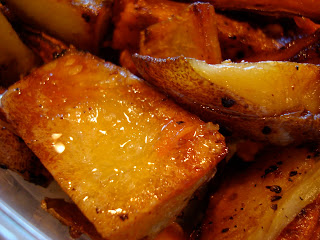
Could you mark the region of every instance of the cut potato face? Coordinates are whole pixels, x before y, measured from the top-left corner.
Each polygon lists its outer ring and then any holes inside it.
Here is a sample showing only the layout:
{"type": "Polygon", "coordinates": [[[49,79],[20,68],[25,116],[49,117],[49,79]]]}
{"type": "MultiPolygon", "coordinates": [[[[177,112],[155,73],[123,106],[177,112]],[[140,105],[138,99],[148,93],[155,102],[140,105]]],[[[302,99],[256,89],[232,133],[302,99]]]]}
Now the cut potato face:
{"type": "Polygon", "coordinates": [[[190,106],[195,109],[198,104],[198,111],[204,118],[219,122],[235,131],[257,140],[266,140],[276,144],[287,144],[301,139],[302,135],[307,138],[319,139],[319,123],[320,103],[320,88],[319,67],[312,64],[303,64],[284,62],[234,63],[226,62],[221,64],[211,65],[199,60],[181,57],[164,59],[153,58],[136,54],[133,58],[139,73],[148,81],[170,94],[179,101],[190,106]]]}
{"type": "Polygon", "coordinates": [[[103,37],[108,29],[111,18],[111,8],[112,0],[81,1],[59,0],[37,0],[31,1],[11,0],[6,2],[12,12],[13,12],[26,23],[30,24],[36,28],[44,31],[62,40],[68,44],[73,44],[78,48],[91,51],[97,53],[98,50],[103,37]]]}
{"type": "Polygon", "coordinates": [[[213,239],[217,240],[226,239],[276,239],[280,235],[282,231],[287,232],[286,228],[289,223],[294,220],[301,210],[316,200],[320,192],[319,184],[320,176],[320,165],[318,152],[304,147],[296,148],[277,148],[267,149],[258,156],[255,163],[251,164],[247,169],[241,168],[235,164],[233,167],[229,167],[229,171],[224,173],[223,183],[220,187],[218,191],[211,196],[209,207],[205,217],[201,240],[206,240],[213,239]]]}
{"type": "Polygon", "coordinates": [[[186,204],[195,190],[214,175],[216,165],[226,152],[224,138],[217,132],[218,128],[210,122],[206,124],[193,115],[183,110],[127,71],[98,59],[89,54],[81,53],[70,53],[34,71],[30,75],[11,87],[1,99],[2,109],[9,121],[61,186],[102,236],[108,239],[138,239],[148,236],[153,236],[173,220],[186,204]]]}

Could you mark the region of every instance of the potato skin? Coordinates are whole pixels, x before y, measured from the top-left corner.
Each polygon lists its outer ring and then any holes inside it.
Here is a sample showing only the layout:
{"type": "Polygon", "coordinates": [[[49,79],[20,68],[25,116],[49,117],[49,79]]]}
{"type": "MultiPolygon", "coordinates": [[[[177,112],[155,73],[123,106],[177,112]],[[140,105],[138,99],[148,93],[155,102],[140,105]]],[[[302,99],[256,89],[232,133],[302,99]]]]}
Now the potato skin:
{"type": "MultiPolygon", "coordinates": [[[[221,86],[213,83],[196,72],[194,66],[190,64],[191,59],[180,57],[176,58],[158,59],[136,54],[133,57],[137,69],[143,78],[173,97],[177,101],[186,107],[191,111],[199,115],[203,120],[216,122],[230,129],[233,135],[260,141],[268,142],[277,145],[287,145],[293,143],[300,143],[304,141],[320,140],[320,126],[319,111],[313,112],[305,111],[303,106],[297,106],[285,111],[275,112],[272,106],[266,111],[264,107],[252,102],[221,86]]],[[[319,81],[318,67],[314,65],[304,65],[306,72],[315,71],[314,75],[309,79],[316,88],[319,81]]],[[[306,89],[303,85],[300,90],[295,90],[302,92],[306,89]]],[[[319,91],[309,88],[309,92],[319,91]]],[[[281,67],[275,71],[281,71],[281,67]]],[[[313,108],[317,107],[316,103],[313,108]]],[[[282,66],[286,66],[285,62],[282,66]]]]}

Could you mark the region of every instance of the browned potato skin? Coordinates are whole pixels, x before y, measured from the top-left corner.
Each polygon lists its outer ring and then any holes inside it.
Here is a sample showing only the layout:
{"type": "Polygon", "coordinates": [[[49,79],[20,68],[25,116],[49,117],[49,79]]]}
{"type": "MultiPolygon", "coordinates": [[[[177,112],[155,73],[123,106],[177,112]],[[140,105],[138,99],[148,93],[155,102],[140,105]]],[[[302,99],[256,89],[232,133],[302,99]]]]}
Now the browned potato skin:
{"type": "Polygon", "coordinates": [[[227,10],[252,10],[261,12],[265,12],[275,14],[281,13],[298,15],[307,17],[316,20],[320,20],[320,14],[319,16],[320,8],[320,2],[315,0],[298,0],[294,1],[288,0],[281,1],[273,0],[258,0],[254,1],[250,0],[238,0],[234,1],[224,0],[206,0],[214,5],[218,9],[227,10]]]}
{"type": "MultiPolygon", "coordinates": [[[[197,188],[212,177],[217,163],[226,153],[224,139],[211,124],[205,124],[196,117],[185,111],[125,70],[85,53],[70,53],[38,69],[8,90],[1,100],[2,108],[8,119],[65,191],[77,205],[102,236],[109,239],[137,239],[147,236],[153,236],[173,220],[182,209],[197,188]],[[125,155],[122,149],[128,139],[134,143],[141,142],[143,151],[137,155],[125,155]],[[57,137],[66,148],[62,150],[62,156],[57,153],[53,137],[57,137]],[[152,144],[146,144],[149,134],[160,134],[152,144]],[[197,142],[202,140],[209,144],[210,154],[203,145],[197,142]],[[113,126],[119,120],[126,132],[113,126]],[[123,171],[125,175],[112,173],[127,167],[123,171]],[[97,170],[92,172],[87,170],[95,165],[97,170]],[[183,158],[188,158],[189,165],[183,163],[183,158]],[[193,134],[203,134],[204,138],[197,137],[193,134]],[[99,178],[95,171],[104,176],[99,178]],[[127,188],[133,184],[133,190],[127,188]],[[72,143],[68,137],[72,135],[72,143]],[[88,167],[87,160],[92,163],[88,167]],[[111,164],[114,168],[107,168],[111,164]],[[105,129],[108,134],[103,134],[105,129]],[[108,182],[112,180],[114,184],[108,182]]],[[[137,148],[124,148],[131,152],[137,148]]]]}
{"type": "Polygon", "coordinates": [[[199,115],[203,120],[217,122],[230,129],[235,136],[239,136],[278,145],[286,145],[292,143],[298,143],[302,141],[318,140],[320,136],[320,125],[318,112],[313,113],[301,111],[297,109],[282,114],[266,115],[262,114],[257,105],[245,104],[242,98],[237,99],[229,92],[214,84],[209,82],[204,78],[196,73],[189,63],[190,59],[181,57],[175,58],[160,59],[143,56],[136,54],[133,59],[140,74],[148,81],[175,98],[175,100],[186,106],[189,110],[199,115]],[[231,107],[225,100],[235,99],[231,107]],[[238,104],[242,106],[235,106],[238,104]]]}
{"type": "Polygon", "coordinates": [[[47,33],[63,41],[68,44],[72,44],[76,47],[84,50],[88,50],[96,54],[98,53],[101,44],[109,28],[109,24],[111,20],[111,7],[113,0],[95,0],[86,2],[82,1],[62,0],[48,0],[50,1],[36,0],[31,2],[27,1],[14,0],[6,1],[8,8],[25,23],[30,25],[39,30],[47,33]]]}
{"type": "Polygon", "coordinates": [[[216,24],[216,17],[214,9],[212,5],[204,3],[198,3],[190,5],[181,15],[174,16],[167,20],[153,25],[141,32],[140,50],[140,54],[160,58],[173,57],[182,55],[186,57],[190,57],[205,61],[212,64],[219,63],[221,62],[221,53],[216,24]]]}
{"type": "MultiPolygon", "coordinates": [[[[304,148],[299,147],[297,148],[277,148],[267,149],[260,153],[253,164],[246,169],[237,168],[231,168],[223,174],[223,181],[218,191],[212,194],[202,229],[201,240],[206,240],[213,239],[217,240],[226,239],[233,239],[238,240],[243,239],[247,239],[255,229],[265,227],[269,224],[260,221],[267,213],[276,214],[280,207],[276,209],[281,201],[285,198],[287,192],[297,184],[303,180],[303,176],[314,167],[319,159],[317,152],[304,148]],[[280,186],[282,190],[276,191],[271,191],[265,186],[280,186]]],[[[299,236],[303,237],[304,231],[308,233],[308,226],[300,226],[301,221],[297,227],[304,228],[299,236]]],[[[290,231],[293,226],[289,226],[283,230],[283,234],[290,231]]],[[[290,239],[297,239],[295,234],[292,230],[290,239]]],[[[319,214],[319,207],[317,206],[315,217],[319,214]]],[[[297,201],[303,201],[297,196],[297,201]]],[[[288,238],[278,238],[283,240],[288,238]]],[[[312,228],[312,222],[309,227],[312,228]]],[[[303,221],[308,220],[304,218],[303,221]]]]}

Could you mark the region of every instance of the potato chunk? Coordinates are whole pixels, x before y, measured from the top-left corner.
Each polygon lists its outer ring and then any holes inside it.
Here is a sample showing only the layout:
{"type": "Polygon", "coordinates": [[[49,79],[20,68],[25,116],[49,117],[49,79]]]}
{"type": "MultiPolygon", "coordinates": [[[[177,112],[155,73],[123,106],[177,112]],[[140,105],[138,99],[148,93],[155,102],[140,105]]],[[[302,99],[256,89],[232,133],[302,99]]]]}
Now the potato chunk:
{"type": "Polygon", "coordinates": [[[138,239],[155,234],[171,222],[187,203],[194,191],[213,176],[217,162],[226,154],[224,139],[211,122],[206,124],[193,115],[183,110],[165,97],[149,87],[139,79],[125,70],[84,53],[71,53],[38,69],[9,89],[1,100],[2,108],[8,119],[16,128],[19,134],[40,159],[56,180],[103,237],[109,239],[138,239]]]}
{"type": "Polygon", "coordinates": [[[277,237],[298,214],[304,208],[316,200],[320,192],[319,184],[320,180],[320,165],[318,152],[312,149],[305,147],[297,148],[277,148],[267,149],[259,154],[255,162],[245,169],[240,164],[236,164],[224,173],[224,180],[218,191],[211,196],[209,207],[205,217],[201,240],[242,239],[248,240],[261,239],[277,239],[277,237]]]}
{"type": "Polygon", "coordinates": [[[38,64],[38,60],[33,52],[21,41],[19,37],[5,17],[0,10],[0,74],[0,86],[7,87],[19,79],[21,75],[25,74],[38,64]]]}
{"type": "Polygon", "coordinates": [[[214,9],[212,5],[203,3],[196,3],[190,5],[183,13],[177,16],[174,16],[165,21],[152,25],[141,32],[140,50],[140,54],[145,55],[162,58],[180,56],[190,57],[205,61],[212,64],[217,63],[221,63],[221,53],[216,23],[216,18],[214,9]]]}
{"type": "Polygon", "coordinates": [[[109,22],[111,19],[111,8],[112,0],[73,1],[69,0],[37,0],[31,1],[11,0],[6,2],[10,9],[26,23],[30,24],[36,28],[44,31],[62,40],[68,44],[73,44],[78,48],[88,50],[97,53],[101,42],[109,26],[109,22]]]}
{"type": "Polygon", "coordinates": [[[221,64],[211,65],[195,59],[181,57],[164,59],[153,58],[136,54],[133,59],[139,72],[145,79],[173,96],[179,101],[190,106],[194,109],[199,105],[198,110],[204,118],[219,122],[243,136],[255,139],[283,145],[297,141],[313,139],[319,139],[320,131],[319,121],[320,107],[319,66],[311,64],[302,64],[286,62],[232,63],[226,61],[221,64]]]}

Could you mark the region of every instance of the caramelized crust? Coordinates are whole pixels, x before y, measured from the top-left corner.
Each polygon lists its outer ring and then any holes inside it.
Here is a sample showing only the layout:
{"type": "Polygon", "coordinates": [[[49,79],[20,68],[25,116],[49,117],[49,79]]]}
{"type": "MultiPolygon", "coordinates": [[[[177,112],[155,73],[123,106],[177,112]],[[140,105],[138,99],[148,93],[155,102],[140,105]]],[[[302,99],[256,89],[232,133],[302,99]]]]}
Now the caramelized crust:
{"type": "Polygon", "coordinates": [[[36,70],[31,74],[10,88],[1,100],[3,110],[19,134],[35,153],[57,181],[104,238],[113,239],[136,239],[154,235],[171,222],[186,204],[193,193],[201,184],[207,181],[213,176],[217,162],[224,157],[226,150],[224,139],[217,131],[217,127],[210,123],[205,124],[196,117],[185,111],[138,79],[127,71],[98,59],[89,54],[81,53],[71,53],[36,70]]]}

